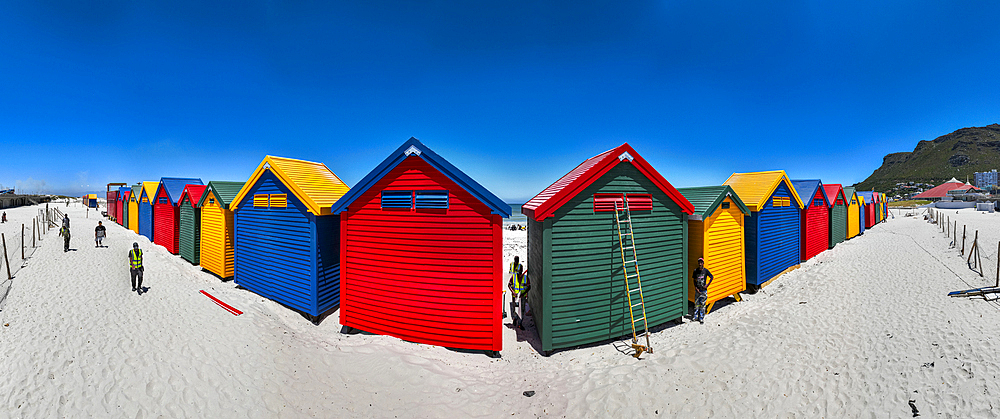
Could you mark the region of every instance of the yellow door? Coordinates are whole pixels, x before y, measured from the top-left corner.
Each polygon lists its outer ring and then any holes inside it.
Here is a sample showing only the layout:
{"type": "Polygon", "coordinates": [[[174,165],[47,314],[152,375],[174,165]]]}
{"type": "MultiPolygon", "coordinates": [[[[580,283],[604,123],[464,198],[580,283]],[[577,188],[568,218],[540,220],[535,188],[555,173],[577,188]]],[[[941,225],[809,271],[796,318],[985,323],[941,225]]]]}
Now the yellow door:
{"type": "Polygon", "coordinates": [[[856,198],[852,198],[848,210],[847,238],[851,238],[858,235],[860,231],[860,227],[859,222],[860,222],[859,213],[859,206],[858,202],[856,198]]]}
{"type": "Polygon", "coordinates": [[[139,217],[138,212],[138,202],[131,198],[128,203],[129,207],[128,228],[137,234],[138,234],[138,221],[139,217]]]}
{"type": "Polygon", "coordinates": [[[201,258],[200,262],[202,267],[223,278],[233,277],[233,213],[219,206],[214,197],[210,196],[204,203],[201,209],[201,258]]]}

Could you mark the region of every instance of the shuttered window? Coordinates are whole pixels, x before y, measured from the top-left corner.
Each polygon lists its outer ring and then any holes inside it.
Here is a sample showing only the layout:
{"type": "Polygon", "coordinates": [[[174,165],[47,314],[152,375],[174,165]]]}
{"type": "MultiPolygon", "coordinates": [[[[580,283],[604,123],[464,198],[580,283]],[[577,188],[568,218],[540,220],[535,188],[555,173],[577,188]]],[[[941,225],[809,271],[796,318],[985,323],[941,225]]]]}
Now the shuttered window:
{"type": "Polygon", "coordinates": [[[270,197],[269,208],[287,208],[287,194],[271,194],[270,197]]]}
{"type": "Polygon", "coordinates": [[[413,196],[412,191],[399,191],[383,190],[381,197],[381,207],[390,209],[395,208],[397,209],[402,208],[408,209],[412,207],[413,196]]]}
{"type": "Polygon", "coordinates": [[[627,194],[626,196],[628,207],[630,211],[652,211],[652,196],[649,194],[627,194]]]}
{"type": "Polygon", "coordinates": [[[821,199],[815,199],[813,203],[814,206],[823,206],[824,204],[823,200],[821,199]]]}
{"type": "Polygon", "coordinates": [[[835,201],[835,205],[844,205],[844,202],[842,198],[837,198],[835,201]]]}
{"type": "Polygon", "coordinates": [[[268,208],[268,194],[255,194],[253,198],[253,206],[257,208],[268,208]]]}
{"type": "Polygon", "coordinates": [[[790,198],[786,197],[774,197],[772,203],[773,207],[785,207],[790,206],[790,198]]]}
{"type": "Polygon", "coordinates": [[[416,209],[447,209],[449,205],[449,196],[448,191],[442,190],[436,190],[434,191],[416,191],[414,205],[416,209]]]}
{"type": "Polygon", "coordinates": [[[730,207],[730,203],[728,202],[723,202],[722,205],[722,209],[729,209],[730,207]]]}
{"type": "Polygon", "coordinates": [[[209,204],[215,204],[214,198],[209,198],[208,201],[209,204]]]}
{"type": "Polygon", "coordinates": [[[162,204],[168,204],[169,202],[167,197],[160,197],[158,200],[159,203],[162,204]]]}
{"type": "Polygon", "coordinates": [[[594,194],[594,212],[612,212],[616,210],[616,205],[620,208],[623,204],[623,194],[594,194]]]}

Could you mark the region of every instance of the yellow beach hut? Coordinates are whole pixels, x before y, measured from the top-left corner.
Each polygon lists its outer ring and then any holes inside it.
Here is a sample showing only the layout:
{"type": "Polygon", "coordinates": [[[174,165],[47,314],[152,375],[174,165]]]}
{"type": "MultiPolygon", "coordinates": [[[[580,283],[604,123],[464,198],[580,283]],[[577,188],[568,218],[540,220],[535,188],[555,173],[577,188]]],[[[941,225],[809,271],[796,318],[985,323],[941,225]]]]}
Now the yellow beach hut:
{"type": "Polygon", "coordinates": [[[688,219],[688,300],[694,302],[696,295],[691,277],[699,258],[704,258],[706,268],[712,273],[714,278],[708,292],[708,312],[716,301],[746,290],[745,240],[744,236],[745,217],[750,215],[750,211],[731,187],[725,185],[677,189],[694,206],[695,211],[688,219]]]}
{"type": "Polygon", "coordinates": [[[129,217],[128,218],[128,229],[137,234],[139,233],[138,227],[139,225],[139,199],[142,189],[142,185],[140,184],[132,186],[128,204],[129,217]]]}
{"type": "Polygon", "coordinates": [[[200,244],[200,266],[222,278],[229,278],[234,276],[234,265],[233,261],[234,245],[234,225],[233,212],[230,205],[245,183],[240,182],[210,181],[197,206],[201,209],[200,244]]]}
{"type": "Polygon", "coordinates": [[[854,187],[844,187],[844,195],[848,198],[849,202],[847,214],[847,240],[856,236],[860,233],[860,204],[858,196],[854,187]]]}

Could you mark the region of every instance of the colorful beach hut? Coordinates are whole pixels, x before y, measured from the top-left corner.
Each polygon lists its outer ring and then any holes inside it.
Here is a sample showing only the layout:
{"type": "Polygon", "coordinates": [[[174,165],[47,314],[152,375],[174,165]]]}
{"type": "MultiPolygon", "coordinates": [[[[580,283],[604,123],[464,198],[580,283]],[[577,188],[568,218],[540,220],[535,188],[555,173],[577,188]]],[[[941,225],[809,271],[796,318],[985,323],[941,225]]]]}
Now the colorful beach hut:
{"type": "Polygon", "coordinates": [[[324,164],[267,155],[233,200],[235,236],[235,283],[253,292],[310,316],[317,322],[319,316],[339,304],[340,227],[338,218],[330,214],[330,208],[349,188],[324,164]]]}
{"type": "Polygon", "coordinates": [[[712,273],[714,278],[707,296],[708,312],[716,301],[746,290],[745,241],[745,217],[750,215],[750,211],[731,187],[723,185],[691,188],[679,188],[678,191],[694,206],[694,213],[688,218],[688,300],[694,302],[696,295],[693,285],[692,275],[697,266],[698,258],[704,258],[706,268],[712,273]]]}
{"type": "Polygon", "coordinates": [[[841,184],[824,184],[823,187],[829,200],[829,248],[833,248],[837,244],[846,240],[847,236],[847,214],[849,201],[844,193],[844,189],[841,184]]]}
{"type": "Polygon", "coordinates": [[[204,185],[199,178],[183,178],[163,177],[157,186],[153,208],[154,216],[153,229],[154,243],[164,246],[171,254],[178,254],[179,224],[179,199],[186,185],[190,184],[197,185],[204,185]]]}
{"type": "Polygon", "coordinates": [[[853,187],[844,187],[843,190],[845,196],[849,201],[847,215],[847,229],[846,238],[850,239],[860,234],[860,227],[863,223],[860,216],[861,214],[860,208],[861,208],[857,194],[853,187]]]}
{"type": "Polygon", "coordinates": [[[139,219],[141,218],[139,210],[139,199],[143,188],[142,183],[132,186],[129,199],[129,215],[128,217],[129,221],[128,228],[138,235],[139,233],[139,219]]]}
{"type": "Polygon", "coordinates": [[[131,197],[131,188],[122,188],[119,196],[121,200],[119,204],[120,215],[119,219],[120,223],[119,224],[126,228],[129,228],[128,219],[128,215],[129,201],[131,197]]]}
{"type": "Polygon", "coordinates": [[[858,198],[858,202],[859,222],[858,226],[859,228],[859,235],[864,233],[866,229],[866,224],[865,220],[866,214],[866,201],[864,197],[861,192],[855,192],[858,198]]]}
{"type": "Polygon", "coordinates": [[[187,184],[184,188],[178,203],[178,249],[180,256],[193,264],[198,265],[200,261],[200,210],[197,205],[201,198],[206,186],[194,184],[187,184]]]}
{"type": "Polygon", "coordinates": [[[243,186],[245,182],[210,181],[197,206],[200,210],[201,216],[200,263],[203,268],[222,278],[231,278],[234,274],[234,220],[231,204],[243,186]]]}
{"type": "Polygon", "coordinates": [[[98,206],[98,195],[96,194],[88,194],[84,195],[84,205],[90,208],[97,208],[98,206]]]}
{"type": "Polygon", "coordinates": [[[734,173],[724,184],[732,187],[752,212],[746,226],[746,256],[748,289],[757,289],[766,285],[772,280],[789,270],[796,268],[800,262],[800,211],[803,207],[803,203],[783,170],[773,171],[742,173],[734,173]]]}
{"type": "Polygon", "coordinates": [[[331,207],[332,213],[341,215],[341,284],[340,323],[345,326],[415,342],[454,348],[500,352],[503,343],[501,311],[504,285],[502,218],[510,217],[510,206],[415,138],[409,138],[331,207]]]}
{"type": "Polygon", "coordinates": [[[155,181],[146,181],[142,183],[142,188],[139,197],[138,204],[140,216],[138,226],[140,235],[144,236],[152,242],[154,238],[154,222],[155,224],[153,205],[154,201],[154,197],[159,186],[159,182],[155,181]]]}
{"type": "MultiPolygon", "coordinates": [[[[694,207],[627,143],[586,160],[523,205],[522,210],[528,221],[528,273],[531,283],[528,298],[543,351],[594,343],[632,334],[632,318],[625,289],[636,289],[634,277],[626,284],[616,208],[627,204],[631,213],[634,249],[641,276],[647,323],[650,327],[681,318],[687,311],[687,217],[694,212],[694,207]]],[[[638,322],[635,330],[641,331],[642,322],[638,322]]]]}
{"type": "Polygon", "coordinates": [[[864,198],[865,203],[863,212],[864,216],[864,227],[867,229],[873,227],[876,223],[876,213],[877,197],[875,193],[871,191],[865,191],[857,193],[864,198]]]}
{"type": "Polygon", "coordinates": [[[821,180],[791,180],[792,185],[803,202],[804,207],[800,214],[800,260],[804,262],[808,260],[829,248],[830,237],[829,218],[830,214],[829,206],[830,200],[826,193],[821,180]]]}

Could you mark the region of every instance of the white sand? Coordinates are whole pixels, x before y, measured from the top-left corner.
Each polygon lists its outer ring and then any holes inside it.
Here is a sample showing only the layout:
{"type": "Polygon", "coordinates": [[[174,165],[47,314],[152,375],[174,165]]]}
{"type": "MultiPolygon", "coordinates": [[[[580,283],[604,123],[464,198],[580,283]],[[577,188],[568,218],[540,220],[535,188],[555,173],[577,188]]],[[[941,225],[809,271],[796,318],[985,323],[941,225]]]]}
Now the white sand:
{"type": "MultiPolygon", "coordinates": [[[[108,248],[94,249],[91,238],[96,219],[86,220],[79,205],[70,208],[76,251],[64,253],[54,230],[17,275],[0,319],[0,356],[5,378],[0,381],[0,417],[325,417],[651,417],[911,417],[908,401],[913,399],[922,416],[987,417],[1000,407],[1000,337],[1000,306],[990,301],[948,298],[946,292],[992,284],[996,267],[986,268],[987,280],[970,271],[935,226],[914,218],[896,218],[826,252],[742,302],[715,308],[704,325],[686,322],[653,334],[654,353],[637,360],[618,352],[615,342],[557,352],[546,359],[532,346],[534,330],[518,333],[506,326],[503,358],[410,343],[386,336],[340,334],[337,312],[316,326],[290,310],[222,281],[117,225],[108,222],[108,248]],[[134,240],[145,250],[147,295],[138,296],[130,291],[126,253],[134,240]],[[202,288],[246,313],[235,317],[197,292],[202,288]],[[537,392],[533,398],[521,396],[526,389],[537,392]]],[[[525,257],[525,232],[505,232],[505,264],[516,251],[525,257]]],[[[966,213],[958,214],[998,237],[1000,216],[966,213]]],[[[985,264],[996,265],[996,236],[983,254],[985,264]]]]}

